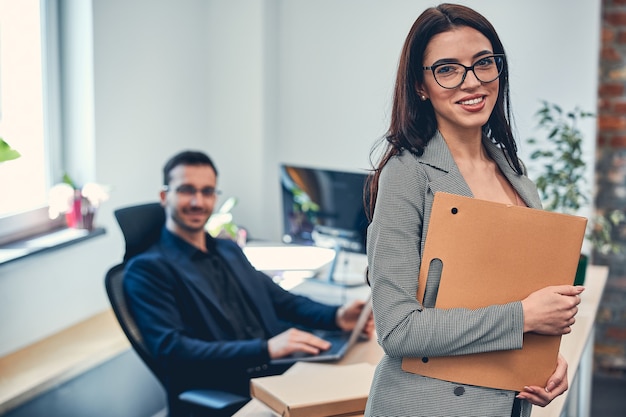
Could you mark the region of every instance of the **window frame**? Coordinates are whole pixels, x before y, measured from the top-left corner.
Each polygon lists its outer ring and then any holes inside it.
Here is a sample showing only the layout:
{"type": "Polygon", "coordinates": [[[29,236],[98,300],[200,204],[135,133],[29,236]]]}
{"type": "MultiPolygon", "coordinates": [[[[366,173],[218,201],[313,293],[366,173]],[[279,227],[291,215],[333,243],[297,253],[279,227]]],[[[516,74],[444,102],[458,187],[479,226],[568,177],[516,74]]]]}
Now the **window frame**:
{"type": "MultiPolygon", "coordinates": [[[[58,0],[40,0],[40,6],[42,62],[42,81],[43,93],[42,100],[44,119],[44,151],[47,156],[45,185],[48,190],[53,185],[54,179],[61,176],[63,162],[63,147],[61,131],[62,120],[60,70],[61,66],[59,20],[59,5],[58,0]]],[[[67,226],[64,218],[50,219],[48,213],[48,205],[38,207],[34,207],[18,213],[0,216],[0,246],[5,245],[37,235],[51,232],[67,226]]]]}

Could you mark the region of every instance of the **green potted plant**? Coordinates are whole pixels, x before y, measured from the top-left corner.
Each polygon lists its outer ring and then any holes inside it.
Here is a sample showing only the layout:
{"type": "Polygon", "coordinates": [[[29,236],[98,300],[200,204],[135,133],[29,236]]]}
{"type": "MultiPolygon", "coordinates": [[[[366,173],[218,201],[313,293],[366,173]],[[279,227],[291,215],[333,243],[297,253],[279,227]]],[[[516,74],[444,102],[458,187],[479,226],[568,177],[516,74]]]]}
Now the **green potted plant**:
{"type": "Polygon", "coordinates": [[[9,144],[5,142],[1,137],[0,140],[0,162],[8,161],[11,160],[19,158],[21,156],[19,152],[11,148],[9,144]]]}
{"type": "MultiPolygon", "coordinates": [[[[548,135],[540,142],[535,138],[527,139],[528,144],[541,147],[531,152],[530,159],[542,163],[542,173],[534,179],[546,210],[575,214],[589,203],[591,194],[586,175],[587,164],[584,159],[582,146],[584,137],[578,126],[579,122],[594,115],[579,108],[565,112],[559,105],[543,101],[542,106],[537,112],[538,123],[537,128],[548,135]]],[[[618,209],[594,215],[588,223],[588,231],[585,237],[595,251],[602,254],[617,253],[622,250],[622,246],[613,240],[613,228],[624,221],[624,213],[618,209]]],[[[575,281],[576,284],[583,284],[589,256],[582,253],[575,281]]]]}

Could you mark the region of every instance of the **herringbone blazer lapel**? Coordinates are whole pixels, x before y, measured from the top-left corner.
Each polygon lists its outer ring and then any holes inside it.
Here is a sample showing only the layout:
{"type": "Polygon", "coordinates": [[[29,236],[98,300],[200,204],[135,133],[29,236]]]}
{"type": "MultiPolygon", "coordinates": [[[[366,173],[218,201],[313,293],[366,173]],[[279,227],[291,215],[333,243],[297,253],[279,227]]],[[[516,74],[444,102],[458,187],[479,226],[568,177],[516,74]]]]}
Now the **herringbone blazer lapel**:
{"type": "MultiPolygon", "coordinates": [[[[461,174],[443,137],[438,131],[428,144],[423,156],[419,159],[420,163],[428,166],[438,171],[437,175],[432,175],[429,187],[433,194],[440,191],[456,194],[469,197],[473,197],[471,190],[461,174]]],[[[529,178],[524,175],[517,174],[510,165],[504,153],[500,147],[486,137],[482,139],[486,150],[496,163],[503,174],[528,207],[535,208],[541,208],[541,202],[535,186],[529,178]]]]}

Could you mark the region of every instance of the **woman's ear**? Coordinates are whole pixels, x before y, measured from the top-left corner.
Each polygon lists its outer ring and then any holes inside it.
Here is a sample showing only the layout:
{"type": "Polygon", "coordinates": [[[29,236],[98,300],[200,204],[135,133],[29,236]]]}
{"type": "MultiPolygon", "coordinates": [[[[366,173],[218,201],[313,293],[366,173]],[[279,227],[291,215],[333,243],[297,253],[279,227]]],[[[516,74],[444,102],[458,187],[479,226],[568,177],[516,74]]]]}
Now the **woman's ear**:
{"type": "Polygon", "coordinates": [[[428,99],[428,95],[427,94],[424,90],[423,88],[416,84],[416,91],[421,101],[425,101],[428,99]]]}

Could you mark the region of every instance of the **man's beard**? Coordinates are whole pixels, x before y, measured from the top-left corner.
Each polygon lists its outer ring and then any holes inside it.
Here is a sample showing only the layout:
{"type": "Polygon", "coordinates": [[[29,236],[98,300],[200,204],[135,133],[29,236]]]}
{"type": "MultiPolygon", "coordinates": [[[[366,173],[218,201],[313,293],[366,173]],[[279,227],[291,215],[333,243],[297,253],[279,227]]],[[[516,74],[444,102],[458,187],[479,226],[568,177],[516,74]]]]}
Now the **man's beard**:
{"type": "Polygon", "coordinates": [[[194,233],[196,232],[203,231],[206,224],[210,216],[207,214],[205,210],[199,209],[190,209],[186,211],[191,211],[203,213],[207,216],[205,220],[200,226],[192,226],[185,222],[183,217],[178,214],[182,211],[173,211],[171,215],[172,220],[183,230],[194,233]]]}

